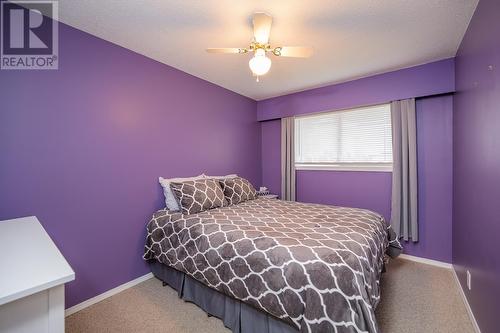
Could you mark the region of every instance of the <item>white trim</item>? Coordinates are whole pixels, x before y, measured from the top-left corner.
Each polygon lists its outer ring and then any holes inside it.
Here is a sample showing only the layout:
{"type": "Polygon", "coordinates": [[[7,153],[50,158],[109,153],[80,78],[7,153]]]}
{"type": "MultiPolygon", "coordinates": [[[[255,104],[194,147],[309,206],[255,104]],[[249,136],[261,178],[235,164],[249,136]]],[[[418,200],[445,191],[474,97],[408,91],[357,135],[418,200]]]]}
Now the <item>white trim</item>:
{"type": "Polygon", "coordinates": [[[153,275],[150,271],[150,273],[146,274],[128,282],[118,286],[103,293],[91,298],[84,301],[69,308],[65,310],[65,316],[68,316],[86,308],[103,300],[136,285],[153,277],[153,275]]]}
{"type": "Polygon", "coordinates": [[[397,257],[406,260],[430,265],[448,269],[453,270],[453,268],[452,264],[440,261],[424,258],[405,254],[401,254],[397,257]]]}
{"type": "Polygon", "coordinates": [[[468,314],[475,332],[477,333],[481,333],[479,326],[476,320],[463,289],[461,284],[456,273],[455,269],[452,269],[454,278],[460,292],[460,294],[464,303],[468,314]]]}
{"type": "Polygon", "coordinates": [[[296,162],[295,165],[295,170],[315,170],[338,171],[356,171],[379,172],[393,172],[393,167],[392,163],[316,163],[300,163],[296,162]]]}

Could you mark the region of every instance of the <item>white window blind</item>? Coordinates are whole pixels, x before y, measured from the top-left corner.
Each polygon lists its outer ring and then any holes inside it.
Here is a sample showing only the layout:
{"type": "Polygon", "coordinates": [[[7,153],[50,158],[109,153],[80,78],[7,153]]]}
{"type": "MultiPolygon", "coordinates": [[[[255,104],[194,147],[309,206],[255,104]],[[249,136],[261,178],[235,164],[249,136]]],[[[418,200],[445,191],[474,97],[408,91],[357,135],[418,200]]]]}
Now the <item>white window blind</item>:
{"type": "Polygon", "coordinates": [[[373,106],[333,112],[310,116],[299,117],[295,118],[295,161],[297,169],[312,169],[383,170],[392,170],[392,142],[391,127],[390,104],[383,105],[373,106]]]}

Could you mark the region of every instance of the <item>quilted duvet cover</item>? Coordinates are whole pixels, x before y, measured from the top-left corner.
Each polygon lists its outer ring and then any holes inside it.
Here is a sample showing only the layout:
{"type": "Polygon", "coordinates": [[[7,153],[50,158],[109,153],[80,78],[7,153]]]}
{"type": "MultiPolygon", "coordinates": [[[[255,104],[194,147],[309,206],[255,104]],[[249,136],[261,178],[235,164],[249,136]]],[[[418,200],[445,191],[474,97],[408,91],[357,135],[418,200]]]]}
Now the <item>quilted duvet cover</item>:
{"type": "Polygon", "coordinates": [[[379,332],[374,312],[380,298],[379,282],[387,250],[392,247],[397,252],[400,247],[395,235],[380,215],[369,210],[285,201],[260,198],[235,205],[210,210],[190,215],[162,210],[156,212],[148,224],[144,260],[155,260],[188,274],[209,287],[247,303],[293,325],[302,332],[379,332]]]}

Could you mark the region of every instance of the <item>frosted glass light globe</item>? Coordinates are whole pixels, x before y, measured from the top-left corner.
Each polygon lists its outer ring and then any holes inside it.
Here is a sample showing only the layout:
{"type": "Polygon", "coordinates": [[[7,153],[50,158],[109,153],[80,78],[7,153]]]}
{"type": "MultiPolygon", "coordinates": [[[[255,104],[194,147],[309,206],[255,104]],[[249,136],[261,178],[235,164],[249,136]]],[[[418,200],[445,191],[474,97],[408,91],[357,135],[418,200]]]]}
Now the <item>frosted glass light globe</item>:
{"type": "Polygon", "coordinates": [[[249,64],[249,66],[254,75],[259,76],[266,74],[269,71],[271,67],[271,59],[265,56],[265,52],[263,49],[259,49],[255,51],[255,53],[254,57],[250,59],[249,64]]]}

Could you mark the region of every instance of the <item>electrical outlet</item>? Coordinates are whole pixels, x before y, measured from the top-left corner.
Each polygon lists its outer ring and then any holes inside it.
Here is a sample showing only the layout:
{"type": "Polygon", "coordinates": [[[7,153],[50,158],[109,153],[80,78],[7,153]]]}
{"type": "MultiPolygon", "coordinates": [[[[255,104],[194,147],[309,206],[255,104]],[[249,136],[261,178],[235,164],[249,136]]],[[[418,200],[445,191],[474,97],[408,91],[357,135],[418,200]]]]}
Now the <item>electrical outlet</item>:
{"type": "Polygon", "coordinates": [[[467,286],[470,291],[471,289],[471,274],[469,270],[467,270],[467,286]]]}

